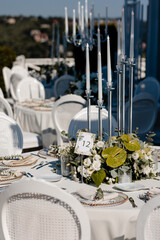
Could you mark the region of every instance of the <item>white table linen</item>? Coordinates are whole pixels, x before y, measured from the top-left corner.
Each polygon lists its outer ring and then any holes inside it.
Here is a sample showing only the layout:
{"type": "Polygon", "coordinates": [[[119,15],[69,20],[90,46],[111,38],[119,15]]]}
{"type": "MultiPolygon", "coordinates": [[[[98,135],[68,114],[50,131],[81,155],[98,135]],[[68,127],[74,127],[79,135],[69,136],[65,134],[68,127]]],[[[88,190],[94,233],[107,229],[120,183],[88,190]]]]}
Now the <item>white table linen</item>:
{"type": "MultiPolygon", "coordinates": [[[[135,239],[136,233],[136,223],[139,212],[144,203],[143,201],[138,198],[139,194],[146,192],[148,190],[139,190],[141,191],[129,192],[123,192],[134,199],[137,206],[137,208],[133,208],[130,202],[128,201],[120,205],[116,206],[97,206],[93,207],[89,206],[84,206],[88,214],[91,226],[91,240],[122,240],[126,239],[131,240],[135,239]]],[[[38,163],[42,161],[47,161],[50,163],[45,166],[38,169],[30,167],[22,167],[16,168],[22,171],[30,172],[34,177],[40,178],[45,175],[45,176],[55,175],[52,171],[55,166],[55,158],[48,157],[46,160],[39,158],[38,163]]],[[[51,183],[55,184],[61,188],[66,189],[67,192],[71,193],[76,191],[81,188],[89,189],[93,188],[97,189],[93,185],[89,185],[75,182],[67,178],[62,177],[60,181],[51,183]]],[[[150,179],[148,180],[144,180],[138,181],[143,185],[148,188],[153,187],[160,187],[160,182],[157,180],[150,179]]],[[[119,191],[114,189],[113,190],[114,185],[101,184],[102,189],[108,190],[119,191]]],[[[58,171],[60,174],[60,169],[58,171]]],[[[26,155],[30,153],[26,153],[26,155]]]]}
{"type": "Polygon", "coordinates": [[[20,126],[23,131],[37,133],[37,134],[41,134],[43,147],[47,147],[51,144],[56,144],[56,133],[52,117],[52,110],[46,111],[38,111],[31,108],[29,108],[22,106],[16,104],[14,108],[15,114],[15,118],[17,122],[20,126]]]}

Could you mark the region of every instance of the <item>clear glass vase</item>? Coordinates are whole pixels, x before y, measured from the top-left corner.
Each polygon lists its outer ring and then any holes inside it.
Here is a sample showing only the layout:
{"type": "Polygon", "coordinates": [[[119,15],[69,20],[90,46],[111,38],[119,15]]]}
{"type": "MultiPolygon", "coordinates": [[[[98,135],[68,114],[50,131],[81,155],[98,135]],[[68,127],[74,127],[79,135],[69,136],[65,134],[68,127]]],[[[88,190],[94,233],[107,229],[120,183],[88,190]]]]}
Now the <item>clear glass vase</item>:
{"type": "Polygon", "coordinates": [[[70,157],[68,156],[62,155],[61,158],[61,175],[66,177],[70,175],[71,170],[70,166],[69,162],[70,164],[70,157]]]}
{"type": "Polygon", "coordinates": [[[123,171],[119,169],[118,172],[118,183],[131,183],[132,181],[132,170],[131,169],[124,171],[123,171]]]}

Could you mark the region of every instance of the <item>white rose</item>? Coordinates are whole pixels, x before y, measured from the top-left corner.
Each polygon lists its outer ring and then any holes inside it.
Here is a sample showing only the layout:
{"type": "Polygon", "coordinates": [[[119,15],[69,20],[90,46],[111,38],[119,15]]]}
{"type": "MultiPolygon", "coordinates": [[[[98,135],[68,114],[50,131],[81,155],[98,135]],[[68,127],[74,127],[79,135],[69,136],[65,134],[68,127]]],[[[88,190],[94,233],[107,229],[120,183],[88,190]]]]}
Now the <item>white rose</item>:
{"type": "Polygon", "coordinates": [[[138,170],[138,166],[136,162],[135,162],[133,166],[135,170],[138,170]]]}
{"type": "Polygon", "coordinates": [[[144,148],[147,148],[148,147],[148,143],[145,143],[144,146],[144,148]]]}
{"type": "Polygon", "coordinates": [[[88,176],[89,174],[91,176],[94,171],[93,167],[91,167],[87,169],[88,176]]]}
{"type": "Polygon", "coordinates": [[[104,142],[103,141],[98,141],[96,144],[96,146],[99,150],[99,148],[103,148],[104,146],[104,142]]]}
{"type": "Polygon", "coordinates": [[[132,152],[132,157],[135,161],[136,160],[139,158],[139,153],[138,152],[134,152],[133,154],[132,152]]]}
{"type": "Polygon", "coordinates": [[[96,154],[93,158],[94,161],[99,161],[101,159],[100,155],[96,154]]]}
{"type": "Polygon", "coordinates": [[[143,168],[142,171],[144,174],[149,175],[150,172],[152,172],[152,168],[151,168],[148,166],[147,166],[143,168]]]}
{"type": "Polygon", "coordinates": [[[96,151],[94,148],[92,151],[91,149],[91,152],[93,155],[98,153],[96,151]]]}
{"type": "Polygon", "coordinates": [[[145,151],[144,150],[140,151],[143,153],[141,154],[145,154],[145,151]]]}
{"type": "Polygon", "coordinates": [[[108,182],[108,184],[111,184],[115,182],[115,179],[113,178],[106,178],[106,179],[108,182]]]}
{"type": "Polygon", "coordinates": [[[94,170],[99,171],[100,170],[101,162],[97,160],[93,162],[92,166],[94,170]]]}
{"type": "Polygon", "coordinates": [[[90,158],[85,158],[84,161],[84,165],[85,167],[89,167],[91,165],[91,161],[90,158]]]}
{"type": "Polygon", "coordinates": [[[77,171],[78,172],[80,172],[81,174],[82,170],[84,170],[84,167],[82,166],[78,166],[77,171]]]}
{"type": "Polygon", "coordinates": [[[83,177],[87,178],[87,177],[91,176],[90,175],[87,170],[87,169],[84,168],[83,171],[83,177]]]}
{"type": "Polygon", "coordinates": [[[150,157],[152,153],[151,151],[148,151],[147,156],[149,156],[150,157]]]}
{"type": "Polygon", "coordinates": [[[144,154],[144,156],[145,160],[149,160],[150,158],[146,155],[148,154],[144,154]]]}

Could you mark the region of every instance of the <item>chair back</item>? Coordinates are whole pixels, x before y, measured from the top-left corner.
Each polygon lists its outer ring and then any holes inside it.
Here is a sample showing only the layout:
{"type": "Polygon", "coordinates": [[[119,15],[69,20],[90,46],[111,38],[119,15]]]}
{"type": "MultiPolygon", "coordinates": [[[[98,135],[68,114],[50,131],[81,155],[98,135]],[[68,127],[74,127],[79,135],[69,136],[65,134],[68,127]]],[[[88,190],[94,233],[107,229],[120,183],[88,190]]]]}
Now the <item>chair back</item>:
{"type": "Polygon", "coordinates": [[[160,238],[160,200],[160,196],[156,196],[148,201],[149,202],[145,203],[143,207],[142,207],[138,216],[136,227],[136,239],[139,240],[159,240],[160,238]]]}
{"type": "Polygon", "coordinates": [[[17,123],[11,118],[4,113],[0,112],[0,145],[1,143],[0,152],[0,156],[9,156],[14,155],[21,154],[23,146],[23,138],[21,130],[17,123]]]}
{"type": "Polygon", "coordinates": [[[68,133],[68,129],[70,121],[72,120],[73,116],[83,108],[86,106],[86,100],[81,97],[81,96],[70,94],[63,96],[58,100],[54,104],[52,113],[53,115],[53,120],[54,124],[57,134],[57,139],[58,145],[64,144],[63,143],[63,141],[61,133],[63,130],[68,133]]]}
{"type": "Polygon", "coordinates": [[[75,197],[54,185],[43,180],[29,179],[21,180],[17,182],[10,185],[6,190],[2,192],[0,200],[0,239],[3,240],[48,240],[52,239],[61,240],[90,240],[90,226],[88,218],[85,209],[75,197]]]}
{"type": "Polygon", "coordinates": [[[18,74],[22,76],[23,78],[29,76],[29,72],[23,67],[20,65],[17,65],[13,66],[11,70],[12,72],[12,74],[18,74]]]}
{"type": "Polygon", "coordinates": [[[16,92],[17,100],[20,102],[22,102],[26,100],[27,99],[45,99],[45,92],[44,87],[41,82],[40,82],[36,79],[32,77],[27,77],[23,79],[22,79],[17,86],[16,92]]]}
{"type": "Polygon", "coordinates": [[[158,101],[160,97],[160,84],[156,78],[152,77],[147,77],[147,78],[140,82],[137,86],[135,90],[135,95],[139,95],[137,94],[145,92],[148,93],[152,95],[152,97],[154,97],[156,102],[158,102],[158,101]]]}
{"type": "Polygon", "coordinates": [[[7,67],[3,67],[2,71],[4,82],[6,92],[8,99],[10,96],[10,91],[9,93],[10,89],[10,81],[11,73],[11,69],[7,67]]]}
{"type": "Polygon", "coordinates": [[[76,79],[73,76],[69,75],[65,74],[67,75],[60,76],[62,77],[57,78],[54,84],[54,90],[53,88],[55,98],[57,98],[64,95],[67,89],[69,89],[70,85],[70,82],[72,82],[76,79]]]}
{"type": "MultiPolygon", "coordinates": [[[[140,93],[142,94],[135,95],[133,99],[133,105],[132,130],[134,131],[138,126],[138,133],[139,135],[143,135],[149,132],[153,127],[155,123],[157,116],[157,103],[156,103],[154,98],[148,93],[140,93]]],[[[126,130],[128,130],[129,122],[129,103],[126,104],[126,110],[125,108],[126,114],[125,113],[126,118],[126,130]]]]}
{"type": "Polygon", "coordinates": [[[3,112],[10,117],[13,118],[13,113],[12,109],[10,105],[5,98],[1,97],[0,98],[0,112],[3,112]]]}
{"type": "Polygon", "coordinates": [[[4,95],[2,89],[0,87],[0,97],[3,97],[4,99],[4,95]]]}
{"type": "Polygon", "coordinates": [[[17,101],[16,90],[17,92],[17,87],[20,82],[23,78],[23,76],[17,73],[12,73],[10,79],[10,87],[11,97],[16,101],[17,101]]]}
{"type": "MultiPolygon", "coordinates": [[[[87,108],[83,108],[85,109],[80,110],[73,118],[70,123],[68,132],[70,136],[76,138],[77,131],[80,129],[87,129],[87,108]]],[[[91,132],[96,134],[98,135],[98,110],[97,106],[92,105],[91,108],[91,132]]],[[[102,109],[102,128],[104,132],[104,137],[105,140],[107,140],[107,134],[105,134],[106,133],[108,132],[108,112],[106,109],[102,109]]],[[[117,128],[117,123],[114,117],[112,115],[112,136],[115,135],[115,128],[117,128]]]]}

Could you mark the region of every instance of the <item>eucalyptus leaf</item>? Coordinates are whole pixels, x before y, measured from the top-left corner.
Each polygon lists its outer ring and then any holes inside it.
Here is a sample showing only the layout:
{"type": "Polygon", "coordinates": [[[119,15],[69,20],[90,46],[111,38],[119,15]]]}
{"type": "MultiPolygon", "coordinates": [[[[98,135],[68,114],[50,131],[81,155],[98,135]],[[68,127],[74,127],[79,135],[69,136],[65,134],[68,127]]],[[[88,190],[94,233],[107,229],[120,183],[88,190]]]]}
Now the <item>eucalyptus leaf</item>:
{"type": "Polygon", "coordinates": [[[138,141],[134,140],[133,140],[129,142],[124,142],[124,144],[127,150],[132,151],[136,151],[140,149],[140,145],[138,141]]]}
{"type": "Polygon", "coordinates": [[[117,172],[113,169],[114,170],[110,170],[112,171],[110,172],[112,177],[115,178],[118,176],[117,172]]]}
{"type": "Polygon", "coordinates": [[[92,173],[91,177],[93,181],[96,185],[98,188],[100,185],[106,177],[106,174],[104,170],[103,169],[99,169],[101,170],[92,173]]]}
{"type": "Polygon", "coordinates": [[[105,158],[107,158],[106,162],[108,166],[113,167],[111,168],[115,168],[121,166],[126,160],[127,154],[125,150],[121,148],[117,147],[110,147],[105,149],[104,149],[102,153],[102,157],[105,158]]]}
{"type": "Polygon", "coordinates": [[[119,168],[122,172],[125,172],[129,170],[129,167],[127,166],[123,166],[119,168]]]}

